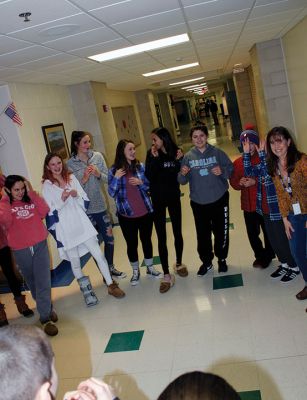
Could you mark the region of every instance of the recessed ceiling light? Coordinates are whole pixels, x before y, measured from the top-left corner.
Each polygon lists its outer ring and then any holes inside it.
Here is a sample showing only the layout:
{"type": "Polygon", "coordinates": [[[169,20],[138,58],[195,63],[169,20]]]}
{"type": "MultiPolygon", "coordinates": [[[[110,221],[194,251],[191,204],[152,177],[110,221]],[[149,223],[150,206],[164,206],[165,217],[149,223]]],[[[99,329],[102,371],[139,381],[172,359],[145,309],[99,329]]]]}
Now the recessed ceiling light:
{"type": "Polygon", "coordinates": [[[201,77],[191,79],[178,82],[171,83],[168,85],[177,85],[186,83],[199,80],[206,78],[203,76],[201,77]]]}
{"type": "Polygon", "coordinates": [[[106,61],[110,60],[124,57],[144,52],[166,47],[182,43],[189,41],[189,38],[187,34],[178,35],[165,38],[144,43],[137,45],[127,47],[103,53],[88,57],[90,59],[100,62],[106,61]]]}
{"type": "Polygon", "coordinates": [[[153,76],[155,75],[162,74],[174,71],[190,68],[200,65],[199,64],[198,62],[194,62],[196,63],[192,63],[179,66],[169,68],[155,71],[143,74],[141,74],[145,77],[153,76]]]}

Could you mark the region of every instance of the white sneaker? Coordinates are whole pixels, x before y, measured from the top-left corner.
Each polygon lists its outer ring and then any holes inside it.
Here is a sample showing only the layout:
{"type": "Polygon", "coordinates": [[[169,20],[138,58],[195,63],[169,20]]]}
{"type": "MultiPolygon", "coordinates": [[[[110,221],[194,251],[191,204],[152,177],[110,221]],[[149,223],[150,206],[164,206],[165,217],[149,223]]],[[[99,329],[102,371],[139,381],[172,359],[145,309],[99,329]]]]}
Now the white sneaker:
{"type": "Polygon", "coordinates": [[[134,286],[138,284],[140,279],[140,273],[139,269],[133,269],[133,273],[132,277],[130,281],[131,285],[134,286]]]}
{"type": "Polygon", "coordinates": [[[150,277],[158,278],[162,277],[162,273],[156,270],[152,264],[151,266],[147,266],[147,273],[146,271],[147,276],[152,276],[150,277]]]}

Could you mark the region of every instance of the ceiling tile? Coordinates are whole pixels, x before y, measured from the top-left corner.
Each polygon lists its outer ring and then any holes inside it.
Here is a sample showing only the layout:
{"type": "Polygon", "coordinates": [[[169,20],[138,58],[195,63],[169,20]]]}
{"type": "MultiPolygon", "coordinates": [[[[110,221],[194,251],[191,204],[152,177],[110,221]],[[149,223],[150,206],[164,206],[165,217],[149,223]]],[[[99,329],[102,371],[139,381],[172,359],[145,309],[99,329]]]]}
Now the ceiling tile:
{"type": "Polygon", "coordinates": [[[33,46],[26,49],[19,50],[15,52],[0,56],[0,66],[8,67],[9,66],[15,66],[32,60],[39,59],[53,55],[58,53],[54,50],[53,50],[40,46],[33,46]]]}
{"type": "Polygon", "coordinates": [[[140,33],[143,33],[151,30],[155,30],[166,26],[170,26],[184,23],[184,19],[182,14],[180,10],[174,10],[150,16],[116,24],[111,26],[117,31],[123,35],[127,35],[127,36],[140,33]]]}
{"type": "Polygon", "coordinates": [[[189,26],[192,31],[209,28],[226,25],[239,22],[240,23],[245,22],[246,19],[248,15],[248,10],[242,10],[244,11],[240,11],[231,13],[223,14],[218,16],[201,19],[196,20],[192,21],[189,22],[189,26]]]}
{"type": "Polygon", "coordinates": [[[56,40],[48,41],[44,44],[55,49],[65,51],[70,51],[102,43],[111,41],[120,38],[115,32],[108,28],[98,28],[88,31],[82,33],[56,40]]]}
{"type": "Polygon", "coordinates": [[[52,21],[57,20],[80,13],[80,9],[75,6],[70,2],[61,0],[44,1],[43,7],[42,5],[42,0],[26,0],[26,11],[31,11],[30,21],[25,23],[18,15],[20,13],[25,11],[25,0],[14,0],[12,1],[5,2],[0,3],[0,12],[1,18],[0,33],[5,33],[5,34],[23,30],[25,31],[34,27],[34,26],[43,24],[52,21]],[[3,18],[4,14],[6,18],[3,18]]]}
{"type": "Polygon", "coordinates": [[[120,2],[112,7],[103,8],[92,10],[90,13],[98,18],[105,23],[109,25],[113,25],[121,22],[133,20],[156,14],[162,13],[166,11],[177,9],[179,8],[178,0],[165,0],[161,1],[145,0],[131,0],[131,1],[123,3],[120,2]]]}
{"type": "Polygon", "coordinates": [[[65,37],[70,37],[76,34],[93,29],[102,27],[102,24],[91,17],[85,14],[81,14],[73,16],[50,22],[21,31],[10,34],[13,37],[31,41],[38,43],[43,44],[52,40],[56,40],[65,37]]]}
{"type": "Polygon", "coordinates": [[[232,12],[248,9],[253,5],[254,0],[231,0],[233,1],[225,0],[219,0],[215,1],[207,2],[184,7],[184,11],[189,21],[204,18],[211,17],[232,12]]]}
{"type": "Polygon", "coordinates": [[[296,9],[298,13],[305,7],[307,6],[306,1],[307,0],[293,0],[289,1],[285,1],[266,5],[262,6],[256,6],[252,11],[250,15],[250,19],[269,15],[270,14],[279,13],[293,9],[292,10],[296,9]]]}
{"type": "Polygon", "coordinates": [[[16,50],[23,49],[29,47],[33,46],[32,45],[31,43],[20,40],[19,40],[2,35],[0,35],[0,55],[3,54],[16,51],[16,50]]]}

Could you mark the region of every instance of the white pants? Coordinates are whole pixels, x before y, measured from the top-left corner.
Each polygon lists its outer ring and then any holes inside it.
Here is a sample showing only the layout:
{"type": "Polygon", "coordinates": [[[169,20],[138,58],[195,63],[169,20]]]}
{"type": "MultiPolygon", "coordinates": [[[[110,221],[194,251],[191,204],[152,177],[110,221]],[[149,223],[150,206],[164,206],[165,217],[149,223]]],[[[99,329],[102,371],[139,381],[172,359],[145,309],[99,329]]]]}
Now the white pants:
{"type": "MultiPolygon", "coordinates": [[[[93,256],[97,263],[100,271],[104,278],[108,286],[112,283],[112,279],[109,270],[107,262],[101,250],[97,241],[96,237],[92,237],[85,242],[83,244],[93,256]]],[[[71,264],[72,271],[76,279],[80,279],[84,276],[81,269],[81,265],[80,258],[77,247],[65,251],[68,257],[71,264]]]]}

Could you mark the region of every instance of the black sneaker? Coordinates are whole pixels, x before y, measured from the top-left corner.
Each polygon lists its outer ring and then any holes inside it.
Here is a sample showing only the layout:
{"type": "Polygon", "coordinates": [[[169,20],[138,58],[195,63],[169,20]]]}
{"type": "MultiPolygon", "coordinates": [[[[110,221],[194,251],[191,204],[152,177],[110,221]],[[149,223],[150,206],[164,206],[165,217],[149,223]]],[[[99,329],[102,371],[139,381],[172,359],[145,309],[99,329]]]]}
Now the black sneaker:
{"type": "Polygon", "coordinates": [[[278,266],[276,270],[269,276],[274,279],[277,278],[278,278],[285,274],[288,270],[289,269],[282,267],[281,265],[279,266],[278,266]]]}
{"type": "Polygon", "coordinates": [[[205,275],[206,275],[207,272],[213,268],[213,266],[211,263],[206,265],[204,264],[202,264],[199,269],[197,273],[197,276],[202,277],[205,275]]]}
{"type": "Polygon", "coordinates": [[[112,277],[120,279],[126,278],[127,274],[123,272],[116,269],[114,265],[110,266],[109,267],[110,273],[112,277]]]}
{"type": "Polygon", "coordinates": [[[224,273],[228,271],[228,267],[225,259],[223,260],[218,260],[218,272],[220,273],[224,273]]]}
{"type": "Polygon", "coordinates": [[[280,281],[283,283],[287,283],[290,282],[297,277],[300,273],[300,272],[298,269],[297,271],[293,269],[289,268],[287,272],[285,274],[281,279],[280,281]]]}

